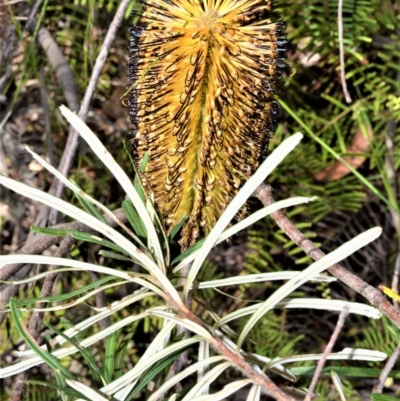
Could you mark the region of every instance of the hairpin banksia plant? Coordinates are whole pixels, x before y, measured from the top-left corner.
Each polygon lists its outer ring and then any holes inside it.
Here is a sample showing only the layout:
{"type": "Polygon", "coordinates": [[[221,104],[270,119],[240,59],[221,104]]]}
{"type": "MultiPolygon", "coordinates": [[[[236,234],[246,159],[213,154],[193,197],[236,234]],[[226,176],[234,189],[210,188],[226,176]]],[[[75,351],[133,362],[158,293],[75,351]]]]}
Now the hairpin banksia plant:
{"type": "Polygon", "coordinates": [[[145,172],[145,188],[154,193],[155,199],[169,230],[186,217],[180,242],[183,249],[193,244],[201,232],[208,234],[218,218],[243,184],[257,168],[266,148],[269,136],[275,131],[278,105],[272,98],[280,83],[284,63],[286,42],[283,23],[272,13],[273,1],[269,0],[148,0],[145,4],[139,24],[133,28],[130,50],[133,54],[129,63],[129,72],[131,120],[135,129],[134,148],[137,163],[149,152],[149,160],[145,172]]]}

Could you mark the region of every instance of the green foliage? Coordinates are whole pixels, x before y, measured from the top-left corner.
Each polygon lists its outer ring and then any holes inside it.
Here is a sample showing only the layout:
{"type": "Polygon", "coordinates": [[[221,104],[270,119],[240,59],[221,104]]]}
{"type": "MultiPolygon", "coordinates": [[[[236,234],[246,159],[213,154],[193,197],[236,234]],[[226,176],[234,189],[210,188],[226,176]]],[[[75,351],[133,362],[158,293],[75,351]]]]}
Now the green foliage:
{"type": "Polygon", "coordinates": [[[278,355],[281,357],[287,357],[295,354],[299,348],[300,343],[304,338],[306,334],[301,334],[293,333],[284,327],[288,324],[285,313],[278,315],[274,313],[271,313],[256,326],[251,334],[252,345],[250,347],[250,351],[254,352],[261,355],[269,356],[278,355]]]}
{"type": "Polygon", "coordinates": [[[396,338],[396,335],[387,318],[383,317],[380,321],[371,320],[368,322],[368,326],[359,331],[359,333],[351,333],[357,337],[356,343],[358,347],[363,348],[367,348],[379,350],[391,355],[396,347],[398,343],[398,338],[396,338]]]}
{"type": "MultiPolygon", "coordinates": [[[[341,224],[345,223],[345,219],[339,217],[335,226],[325,218],[334,215],[355,215],[372,197],[379,198],[398,211],[398,192],[390,174],[389,162],[397,173],[400,163],[400,133],[399,114],[400,77],[398,32],[400,28],[399,4],[392,0],[376,1],[343,0],[343,34],[346,80],[352,100],[351,104],[345,103],[340,75],[340,58],[338,30],[338,0],[310,0],[305,4],[296,0],[280,0],[278,6],[286,24],[291,51],[288,63],[293,71],[281,93],[281,97],[287,106],[283,122],[270,143],[272,150],[290,132],[300,130],[306,133],[312,132],[326,147],[319,144],[311,134],[303,146],[299,147],[286,158],[283,166],[269,178],[269,183],[276,188],[275,199],[285,198],[290,195],[318,195],[318,201],[291,210],[292,220],[300,223],[302,231],[312,240],[316,236],[320,241],[327,233],[332,243],[342,234],[341,224]],[[336,161],[327,146],[341,156],[362,156],[363,162],[358,169],[364,182],[351,173],[337,180],[318,181],[317,177],[320,172],[332,166],[336,161]],[[364,148],[352,147],[356,137],[361,132],[366,139],[364,148]],[[371,184],[376,188],[376,192],[370,190],[365,183],[371,184]],[[309,227],[304,227],[305,222],[313,223],[309,227]]],[[[308,258],[301,259],[302,252],[285,238],[275,224],[267,218],[249,231],[249,250],[246,255],[245,269],[254,273],[290,269],[295,258],[296,263],[307,262],[308,258]]],[[[356,336],[357,347],[383,350],[390,355],[397,342],[385,323],[372,320],[358,333],[348,333],[345,337],[351,340],[356,336]]],[[[279,333],[283,334],[280,326],[272,324],[278,317],[268,315],[271,321],[265,322],[269,338],[279,338],[279,333]]],[[[331,385],[329,380],[321,380],[317,389],[321,394],[321,399],[332,399],[327,396],[331,385]]],[[[257,325],[252,335],[261,334],[257,325]]],[[[346,386],[351,393],[352,382],[347,382],[346,386]]],[[[398,248],[394,237],[393,250],[398,248]]]]}
{"type": "MultiPolygon", "coordinates": [[[[357,213],[365,203],[377,197],[399,214],[398,195],[391,170],[397,171],[400,164],[400,124],[392,124],[399,121],[400,68],[398,62],[400,55],[398,43],[398,31],[400,27],[398,3],[389,0],[375,1],[343,0],[343,38],[347,86],[352,98],[352,104],[346,104],[343,98],[343,89],[340,77],[340,65],[338,31],[338,0],[323,1],[311,0],[306,5],[296,0],[281,0],[278,6],[286,24],[291,51],[288,61],[294,72],[287,80],[281,94],[285,111],[284,120],[270,144],[272,149],[279,144],[288,132],[303,130],[308,136],[307,143],[298,148],[287,157],[282,167],[269,178],[269,183],[277,188],[275,199],[284,198],[290,195],[317,195],[319,200],[305,206],[300,206],[291,212],[295,222],[311,222],[315,224],[306,233],[311,238],[329,233],[330,241],[335,242],[336,233],[340,233],[339,226],[329,227],[325,220],[328,215],[344,213],[348,215],[357,213]],[[358,176],[348,172],[339,179],[326,175],[321,181],[321,173],[336,165],[332,152],[341,157],[358,156],[362,159],[355,167],[358,176]],[[324,230],[316,230],[315,222],[321,222],[324,230]]],[[[250,250],[245,265],[251,271],[275,271],[283,268],[272,255],[282,255],[284,242],[290,249],[283,255],[296,254],[298,263],[299,249],[293,248],[272,223],[265,221],[249,233],[250,250]]],[[[280,259],[286,263],[286,256],[280,259]]]]}
{"type": "MultiPolygon", "coordinates": [[[[366,160],[359,170],[364,180],[376,187],[380,196],[398,209],[398,197],[387,167],[389,157],[396,173],[400,165],[400,138],[399,121],[400,95],[398,31],[400,27],[398,5],[389,0],[343,0],[343,29],[346,79],[354,103],[346,104],[343,99],[343,89],[339,77],[340,68],[337,14],[338,0],[309,0],[306,5],[298,0],[280,0],[280,10],[287,25],[291,49],[289,63],[297,73],[289,77],[281,95],[292,114],[284,114],[284,120],[271,142],[271,150],[278,146],[289,132],[303,130],[304,126],[327,146],[323,146],[311,135],[269,176],[269,182],[277,189],[276,198],[286,198],[293,195],[318,196],[318,201],[296,207],[288,213],[307,237],[314,240],[320,233],[314,224],[337,212],[356,213],[372,195],[360,178],[350,174],[338,180],[323,182],[316,179],[316,175],[336,161],[328,147],[341,156],[361,156],[366,160]],[[356,151],[349,149],[358,131],[372,136],[364,150],[356,151]],[[392,138],[392,147],[387,146],[388,133],[392,138]],[[389,122],[396,122],[391,133],[389,122]]],[[[41,9],[40,20],[53,34],[67,56],[77,81],[79,94],[83,94],[110,18],[120,3],[113,0],[76,0],[71,3],[45,2],[41,9]]],[[[99,388],[103,379],[107,384],[119,378],[129,369],[140,360],[143,350],[135,342],[136,333],[143,335],[145,348],[163,327],[164,318],[148,316],[110,334],[96,349],[98,353],[93,359],[79,346],[80,341],[102,331],[98,324],[77,334],[77,340],[71,340],[80,351],[75,360],[91,368],[93,387],[99,388]]],[[[269,271],[293,270],[294,263],[311,263],[293,243],[287,239],[270,219],[258,223],[249,233],[249,251],[246,256],[245,273],[263,273],[269,271]]],[[[300,331],[290,332],[287,328],[286,314],[272,311],[251,330],[245,349],[269,357],[294,355],[302,352],[302,341],[307,335],[300,331]]],[[[17,69],[17,87],[11,97],[12,105],[16,103],[28,80],[37,78],[41,67],[45,67],[45,88],[56,90],[48,99],[56,128],[63,124],[56,117],[57,105],[64,99],[51,69],[47,68],[45,57],[38,58],[33,39],[28,44],[17,69]]],[[[257,297],[261,297],[280,287],[280,283],[261,286],[240,285],[237,291],[208,288],[194,291],[197,313],[209,309],[222,299],[223,304],[239,310],[257,297]]],[[[46,232],[53,235],[69,234],[78,240],[86,242],[92,253],[104,247],[116,251],[99,250],[102,265],[110,265],[117,272],[127,270],[132,277],[147,278],[138,274],[137,260],[126,256],[125,248],[107,239],[71,231],[46,232]]],[[[58,282],[56,296],[46,299],[53,303],[75,300],[101,284],[111,303],[120,293],[112,285],[121,281],[121,277],[107,276],[91,283],[88,273],[78,277],[65,274],[58,282]]],[[[396,337],[385,322],[370,320],[368,326],[359,331],[344,333],[346,340],[356,339],[356,346],[391,353],[396,345],[396,337]]],[[[127,29],[121,29],[119,47],[112,54],[102,74],[94,103],[98,109],[110,96],[111,82],[119,79],[126,73],[123,58],[128,37],[127,29]]],[[[84,168],[97,171],[93,176],[80,171],[73,173],[83,190],[97,199],[112,197],[104,188],[111,182],[109,173],[86,156],[82,160],[84,168]]],[[[130,396],[143,390],[149,382],[163,378],[177,354],[172,353],[143,373],[130,396]]],[[[54,397],[61,388],[64,397],[77,398],[79,393],[65,386],[65,380],[56,373],[57,385],[33,382],[28,388],[28,400],[40,400],[44,384],[54,397]]],[[[147,231],[141,217],[130,200],[124,200],[122,204],[141,248],[146,249],[147,231]]],[[[142,299],[139,304],[112,314],[112,324],[148,309],[157,309],[163,303],[155,296],[142,299]]],[[[194,284],[224,277],[225,271],[205,261],[194,284]]],[[[75,325],[78,314],[75,308],[69,323],[64,310],[55,310],[54,332],[75,325]]],[[[321,394],[321,399],[338,399],[336,394],[332,397],[332,383],[324,378],[317,389],[321,394]]],[[[80,204],[93,216],[99,217],[101,213],[89,200],[78,196],[80,204]]],[[[162,225],[155,223],[163,252],[169,251],[162,225]]],[[[343,380],[348,400],[354,400],[354,383],[343,380]]],[[[199,242],[173,262],[178,262],[202,247],[204,240],[199,242]]],[[[43,358],[60,369],[68,365],[72,359],[64,359],[61,367],[43,351],[43,358]]],[[[85,304],[82,320],[95,311],[92,299],[85,304]]],[[[180,272],[173,272],[176,263],[166,263],[172,282],[176,282],[180,272]]],[[[17,307],[31,306],[26,298],[26,290],[21,290],[17,307]]],[[[240,332],[247,320],[243,318],[237,325],[232,324],[231,328],[240,332]]],[[[131,167],[122,150],[119,159],[121,165],[131,167]]],[[[14,324],[9,334],[17,344],[18,335],[14,324]]],[[[138,178],[134,185],[143,201],[144,197],[138,178]]],[[[76,248],[71,257],[82,260],[82,253],[76,248]]],[[[114,150],[116,142],[104,136],[109,143],[108,148],[114,150]]],[[[22,32],[19,18],[14,20],[17,31],[22,32]]],[[[13,307],[16,322],[20,322],[18,311],[13,307]]],[[[374,395],[373,399],[385,401],[385,396],[374,395]]],[[[33,295],[39,298],[39,290],[36,286],[33,295]]],[[[356,377],[356,372],[352,371],[345,377],[356,377]]],[[[155,256],[149,245],[148,256],[155,256]]],[[[233,339],[237,338],[236,332],[229,332],[233,339]]],[[[111,201],[120,206],[120,198],[111,201]]],[[[133,0],[126,16],[135,5],[133,0]]],[[[18,326],[22,336],[24,327],[18,326]]],[[[331,227],[334,236],[337,227],[331,227]]],[[[321,343],[315,347],[320,351],[321,343]]]]}

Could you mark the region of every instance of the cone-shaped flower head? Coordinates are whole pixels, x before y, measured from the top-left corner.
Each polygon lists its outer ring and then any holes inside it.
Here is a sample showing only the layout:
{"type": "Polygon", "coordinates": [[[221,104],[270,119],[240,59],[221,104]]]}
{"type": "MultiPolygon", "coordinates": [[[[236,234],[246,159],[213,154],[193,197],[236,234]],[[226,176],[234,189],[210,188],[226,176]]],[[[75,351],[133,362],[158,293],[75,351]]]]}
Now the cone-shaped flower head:
{"type": "Polygon", "coordinates": [[[132,29],[131,56],[129,66],[131,119],[135,130],[134,148],[137,162],[148,152],[150,157],[145,173],[145,188],[154,193],[156,202],[165,219],[166,227],[171,228],[186,216],[181,242],[183,248],[194,243],[201,233],[207,234],[238,190],[258,166],[266,148],[269,136],[275,130],[278,107],[272,96],[279,84],[284,63],[286,43],[283,24],[272,12],[273,1],[227,0],[151,0],[146,2],[139,24],[132,29]]]}

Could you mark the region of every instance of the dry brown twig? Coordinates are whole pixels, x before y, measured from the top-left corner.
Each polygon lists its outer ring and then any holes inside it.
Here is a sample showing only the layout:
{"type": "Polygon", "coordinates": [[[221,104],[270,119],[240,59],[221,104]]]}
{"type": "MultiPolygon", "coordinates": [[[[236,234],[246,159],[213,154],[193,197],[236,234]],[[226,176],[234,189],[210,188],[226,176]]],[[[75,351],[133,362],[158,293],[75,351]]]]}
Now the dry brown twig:
{"type": "Polygon", "coordinates": [[[384,368],[382,370],[377,382],[374,386],[372,392],[373,393],[382,393],[386,380],[389,376],[390,373],[395,365],[397,361],[400,356],[400,345],[399,343],[387,361],[384,368]]]}
{"type": "Polygon", "coordinates": [[[346,304],[339,316],[334,332],[333,332],[321,358],[318,362],[317,367],[314,374],[310,385],[308,391],[307,395],[303,401],[311,401],[313,397],[313,393],[327,359],[329,354],[330,354],[344,325],[345,320],[349,313],[349,309],[346,304]]]}

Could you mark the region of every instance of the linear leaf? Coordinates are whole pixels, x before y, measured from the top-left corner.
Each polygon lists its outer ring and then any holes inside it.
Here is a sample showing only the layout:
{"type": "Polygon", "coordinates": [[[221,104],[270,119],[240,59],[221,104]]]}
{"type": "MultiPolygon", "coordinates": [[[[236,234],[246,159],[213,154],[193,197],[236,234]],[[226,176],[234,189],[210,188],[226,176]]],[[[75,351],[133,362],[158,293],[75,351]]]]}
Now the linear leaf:
{"type": "Polygon", "coordinates": [[[304,283],[309,280],[311,280],[314,275],[320,273],[336,263],[344,259],[372,241],[379,237],[382,231],[381,227],[376,227],[366,231],[349,241],[311,265],[298,275],[283,285],[262,304],[249,320],[243,329],[239,337],[237,345],[239,350],[245,338],[251,329],[265,313],[271,309],[280,301],[287,296],[304,283]]]}
{"type": "MultiPolygon", "coordinates": [[[[196,285],[196,289],[214,288],[223,286],[238,285],[261,282],[269,281],[284,280],[288,280],[294,277],[300,273],[300,271],[282,271],[280,272],[262,273],[254,274],[250,274],[243,276],[230,277],[225,279],[221,279],[203,282],[196,285]]],[[[337,280],[335,277],[329,276],[325,274],[318,274],[313,277],[313,281],[320,282],[333,282],[337,280]]]]}
{"type": "Polygon", "coordinates": [[[159,266],[165,275],[165,267],[163,263],[163,255],[160,243],[154,226],[151,218],[145,206],[133,185],[131,180],[107,150],[97,137],[77,115],[64,106],[60,107],[61,112],[68,121],[78,132],[96,154],[103,163],[111,172],[118,181],[136,208],[144,223],[154,248],[155,254],[157,258],[159,266]]]}
{"type": "MultiPolygon", "coordinates": [[[[336,353],[332,353],[328,354],[327,359],[330,360],[352,360],[375,361],[375,362],[384,360],[388,357],[385,353],[378,351],[363,349],[346,348],[341,351],[336,353]]],[[[283,364],[287,363],[291,363],[301,361],[305,361],[320,360],[324,354],[308,354],[306,355],[300,355],[282,358],[275,358],[271,361],[270,366],[271,368],[276,363],[283,364]]]]}
{"type": "MultiPolygon", "coordinates": [[[[188,401],[194,399],[198,394],[202,394],[204,387],[209,387],[211,383],[215,381],[231,364],[230,362],[223,362],[216,366],[204,375],[202,379],[196,383],[196,384],[186,395],[181,401],[188,401]]],[[[204,396],[209,396],[208,391],[204,396]]]]}
{"type": "Polygon", "coordinates": [[[235,393],[245,386],[252,383],[252,381],[247,379],[243,380],[241,380],[231,383],[227,384],[221,391],[214,393],[210,395],[205,395],[193,398],[191,399],[194,401],[218,401],[226,399],[226,398],[235,393]]]}
{"type": "Polygon", "coordinates": [[[11,297],[9,303],[12,317],[16,327],[20,335],[29,346],[38,356],[41,362],[45,362],[53,369],[62,373],[66,377],[71,379],[75,379],[74,375],[71,374],[58,360],[58,359],[48,352],[44,350],[42,350],[35,340],[32,337],[24,323],[21,312],[16,308],[15,302],[13,297],[11,297]]]}
{"type": "Polygon", "coordinates": [[[147,237],[147,231],[145,226],[139,216],[139,215],[133,206],[131,201],[129,200],[124,200],[121,205],[126,217],[138,236],[138,237],[145,238],[147,237]]]}
{"type": "Polygon", "coordinates": [[[102,396],[96,391],[95,391],[91,388],[75,380],[66,380],[66,382],[69,386],[78,391],[83,395],[86,397],[86,396],[90,397],[90,401],[110,401],[106,398],[102,396]]]}
{"type": "MultiPolygon", "coordinates": [[[[378,319],[382,316],[379,310],[371,306],[359,303],[348,302],[339,300],[330,300],[319,298],[296,298],[280,301],[273,307],[286,309],[295,308],[305,308],[341,312],[346,304],[349,308],[349,312],[366,316],[370,318],[378,319]]],[[[256,312],[262,304],[258,303],[258,304],[251,305],[231,313],[223,317],[218,323],[218,325],[224,325],[231,321],[256,312]]]]}
{"type": "MultiPolygon", "coordinates": [[[[209,358],[195,363],[191,365],[182,371],[175,375],[170,379],[162,384],[146,401],[155,401],[165,392],[172,388],[176,384],[180,382],[188,376],[194,373],[199,369],[225,359],[223,356],[214,356],[209,358]]],[[[228,362],[226,368],[231,364],[228,362]]]]}

